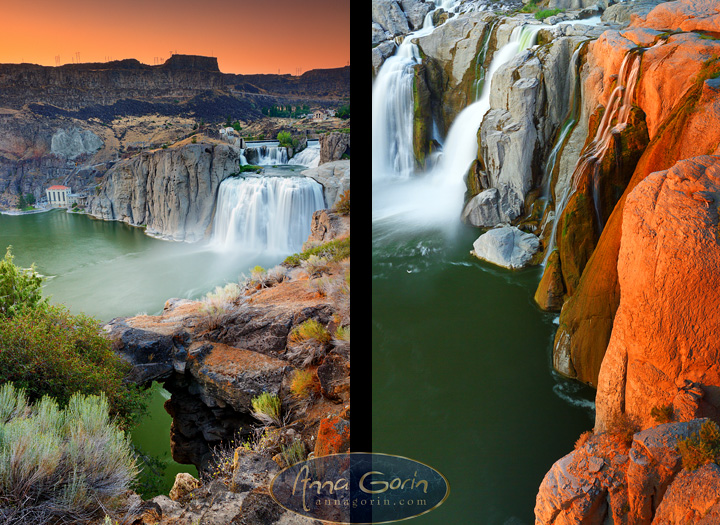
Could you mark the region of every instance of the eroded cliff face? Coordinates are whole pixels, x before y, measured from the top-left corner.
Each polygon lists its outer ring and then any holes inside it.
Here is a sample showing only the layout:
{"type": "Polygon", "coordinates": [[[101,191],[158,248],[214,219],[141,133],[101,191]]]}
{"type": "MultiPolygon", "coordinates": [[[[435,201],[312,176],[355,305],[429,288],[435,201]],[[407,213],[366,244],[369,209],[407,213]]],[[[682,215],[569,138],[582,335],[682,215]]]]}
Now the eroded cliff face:
{"type": "Polygon", "coordinates": [[[627,196],[623,213],[621,243],[617,265],[620,290],[620,304],[616,314],[609,346],[601,367],[597,396],[596,431],[605,431],[620,415],[627,415],[644,428],[653,425],[652,408],[673,406],[675,415],[718,418],[720,406],[720,334],[717,330],[720,320],[720,156],[703,156],[681,161],[670,169],[649,175],[627,196]],[[694,385],[702,397],[695,399],[688,392],[688,385],[694,385]]]}
{"type": "Polygon", "coordinates": [[[720,415],[720,369],[718,365],[718,323],[720,259],[720,156],[702,156],[680,161],[670,169],[650,174],[629,193],[624,205],[618,266],[620,301],[607,351],[601,365],[596,403],[596,420],[593,434],[578,443],[575,450],[554,464],[541,485],[535,510],[537,524],[614,522],[634,524],[715,523],[720,512],[718,466],[711,462],[694,471],[682,462],[678,443],[698,432],[706,417],[717,421],[720,415]],[[662,420],[674,422],[657,425],[662,420]]]}
{"type": "Polygon", "coordinates": [[[184,146],[143,153],[133,158],[117,163],[107,174],[96,195],[90,198],[87,213],[101,219],[122,221],[135,226],[145,226],[148,234],[173,240],[193,242],[204,238],[211,225],[219,185],[225,178],[237,172],[240,160],[238,152],[229,146],[206,144],[188,144],[184,146]]]}
{"type": "MultiPolygon", "coordinates": [[[[651,29],[645,27],[649,22],[637,22],[638,26],[619,32],[607,32],[591,45],[588,57],[589,73],[586,78],[584,93],[601,104],[612,90],[614,69],[626,50],[637,45],[645,46],[634,100],[644,116],[632,129],[638,129],[641,120],[647,128],[649,143],[646,147],[633,149],[640,153],[627,187],[605,222],[595,248],[581,271],[576,288],[563,307],[555,341],[554,358],[557,367],[565,374],[595,385],[613,325],[613,319],[620,299],[617,281],[617,257],[620,244],[622,212],[627,194],[651,172],[671,168],[677,161],[695,156],[717,153],[720,136],[716,123],[720,117],[720,99],[717,82],[713,78],[720,69],[716,57],[720,50],[720,42],[693,32],[664,35],[660,32],[675,29],[661,26],[651,29]]],[[[700,10],[696,14],[694,28],[703,27],[716,16],[715,11],[700,10]]],[[[678,7],[692,8],[691,2],[672,2],[678,7]]],[[[621,155],[629,156],[627,150],[619,150],[621,155]]],[[[564,254],[574,252],[570,245],[564,254]]]]}

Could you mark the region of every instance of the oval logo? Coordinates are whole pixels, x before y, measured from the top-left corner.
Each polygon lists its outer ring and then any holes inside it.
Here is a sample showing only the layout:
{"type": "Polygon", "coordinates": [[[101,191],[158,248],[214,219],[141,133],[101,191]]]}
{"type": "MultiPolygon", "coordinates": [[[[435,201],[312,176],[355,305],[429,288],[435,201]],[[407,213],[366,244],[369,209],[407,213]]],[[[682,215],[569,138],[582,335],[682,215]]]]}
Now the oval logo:
{"type": "Polygon", "coordinates": [[[371,453],[344,453],[313,458],[288,467],[275,476],[270,485],[270,494],[277,503],[286,509],[304,516],[326,522],[345,524],[374,524],[387,523],[412,518],[428,512],[442,504],[449,494],[449,485],[445,477],[436,470],[424,464],[404,457],[371,453]]]}

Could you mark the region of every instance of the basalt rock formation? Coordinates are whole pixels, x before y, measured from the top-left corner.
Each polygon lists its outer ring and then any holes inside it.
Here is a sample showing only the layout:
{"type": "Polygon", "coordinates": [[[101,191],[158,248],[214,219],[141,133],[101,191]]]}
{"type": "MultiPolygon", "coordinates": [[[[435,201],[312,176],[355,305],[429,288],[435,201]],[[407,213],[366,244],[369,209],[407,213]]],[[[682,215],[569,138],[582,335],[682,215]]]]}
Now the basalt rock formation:
{"type": "Polygon", "coordinates": [[[686,412],[693,417],[720,417],[720,372],[719,361],[720,335],[717,331],[720,300],[720,156],[702,156],[680,161],[670,169],[649,175],[628,195],[624,206],[618,266],[620,300],[609,345],[601,367],[597,396],[596,431],[606,430],[611,422],[624,414],[639,422],[643,428],[653,424],[652,408],[672,405],[675,415],[686,412]],[[701,397],[693,400],[687,385],[694,385],[701,397]]]}
{"type": "MultiPolygon", "coordinates": [[[[648,22],[637,22],[635,26],[621,32],[608,31],[588,48],[588,73],[584,93],[601,103],[605,100],[614,81],[612,72],[617,70],[625,50],[641,45],[647,46],[643,54],[635,98],[636,103],[643,112],[649,140],[647,147],[641,149],[627,187],[605,223],[596,245],[582,270],[575,289],[563,308],[555,341],[554,362],[567,364],[559,370],[566,374],[595,385],[604,353],[608,343],[619,298],[616,267],[621,235],[620,226],[625,200],[630,191],[651,172],[670,168],[679,160],[696,156],[716,153],[720,142],[718,127],[713,124],[720,118],[720,100],[717,81],[713,79],[720,67],[715,57],[720,50],[720,43],[694,32],[680,33],[661,38],[661,31],[674,28],[660,26],[653,29],[646,28],[648,22]]],[[[704,20],[716,16],[712,10],[703,17],[702,9],[697,19],[697,27],[704,27],[704,20]]],[[[672,2],[677,6],[691,8],[691,2],[672,2]]],[[[617,149],[622,155],[632,154],[631,150],[617,149]]],[[[628,162],[628,169],[635,162],[628,162]]]]}
{"type": "Polygon", "coordinates": [[[135,226],[145,226],[148,234],[179,241],[196,241],[204,238],[211,225],[219,185],[225,178],[237,172],[240,160],[238,152],[230,146],[202,144],[190,144],[177,148],[162,149],[142,154],[115,164],[106,174],[105,179],[98,187],[97,194],[91,197],[88,204],[88,214],[106,220],[119,220],[135,226]]]}
{"type": "Polygon", "coordinates": [[[134,115],[152,113],[179,115],[193,113],[199,118],[224,118],[228,113],[242,119],[261,116],[260,107],[274,101],[287,103],[290,98],[312,100],[337,100],[349,94],[349,67],[309,71],[297,77],[289,75],[241,75],[221,73],[216,58],[190,55],[174,55],[162,65],[150,66],[133,59],[101,63],[69,64],[57,67],[41,66],[30,64],[0,64],[0,107],[18,110],[27,105],[36,113],[47,116],[63,115],[85,119],[100,117],[106,122],[119,115],[134,115]]]}
{"type": "Polygon", "coordinates": [[[52,67],[29,64],[0,64],[0,208],[15,207],[20,195],[32,194],[38,202],[45,196],[44,189],[51,184],[69,185],[74,193],[90,192],[112,165],[139,152],[179,142],[198,132],[212,135],[212,130],[202,127],[205,122],[225,122],[229,116],[253,129],[250,134],[263,135],[287,129],[297,134],[327,130],[327,126],[299,120],[279,125],[273,122],[263,129],[255,123],[264,119],[261,109],[277,105],[284,106],[337,107],[348,100],[350,67],[314,70],[298,75],[240,75],[221,73],[216,58],[190,55],[174,55],[162,65],[150,66],[132,59],[102,63],[74,64],[52,67]]]}

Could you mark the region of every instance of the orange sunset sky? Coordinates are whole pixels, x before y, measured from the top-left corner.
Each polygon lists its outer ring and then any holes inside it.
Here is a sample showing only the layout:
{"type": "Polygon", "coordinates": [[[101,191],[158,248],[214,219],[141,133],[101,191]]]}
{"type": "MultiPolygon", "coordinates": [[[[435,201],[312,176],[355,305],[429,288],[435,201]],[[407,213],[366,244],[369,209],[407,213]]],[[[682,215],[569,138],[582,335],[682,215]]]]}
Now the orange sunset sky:
{"type": "Polygon", "coordinates": [[[302,73],[311,69],[341,67],[348,64],[350,55],[350,0],[114,0],[33,0],[28,2],[7,0],[2,2],[0,13],[0,63],[18,63],[23,62],[56,66],[56,56],[60,56],[60,64],[72,63],[79,51],[80,62],[100,62],[130,58],[152,65],[159,59],[164,61],[173,53],[217,56],[221,72],[232,73],[272,73],[295,74],[297,69],[302,73]]]}

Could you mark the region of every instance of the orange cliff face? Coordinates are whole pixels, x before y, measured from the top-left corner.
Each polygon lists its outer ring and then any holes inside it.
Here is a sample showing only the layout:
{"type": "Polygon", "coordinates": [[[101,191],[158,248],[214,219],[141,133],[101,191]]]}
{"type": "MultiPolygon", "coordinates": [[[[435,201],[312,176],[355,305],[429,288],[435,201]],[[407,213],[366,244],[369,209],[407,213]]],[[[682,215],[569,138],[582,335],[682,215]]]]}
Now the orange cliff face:
{"type": "MultiPolygon", "coordinates": [[[[555,361],[568,361],[577,379],[596,385],[601,363],[607,347],[620,297],[617,276],[617,260],[620,243],[622,214],[626,197],[639,182],[652,172],[669,169],[678,161],[695,156],[720,153],[720,81],[712,78],[720,72],[720,41],[702,37],[697,33],[667,34],[669,27],[657,26],[651,29],[641,20],[635,20],[636,26],[622,31],[608,31],[589,46],[584,94],[586,111],[592,112],[598,104],[605,104],[611,93],[619,66],[628,49],[639,45],[647,47],[643,53],[640,73],[634,100],[645,116],[650,142],[642,153],[627,188],[606,223],[594,251],[584,268],[577,288],[565,303],[560,318],[560,326],[555,341],[555,361]]],[[[693,17],[686,18],[683,26],[691,29],[707,26],[706,19],[714,20],[719,12],[696,10],[693,17]]],[[[689,10],[688,1],[661,4],[667,6],[678,4],[689,10]]]]}
{"type": "Polygon", "coordinates": [[[618,273],[621,297],[608,349],[601,367],[596,404],[596,431],[604,431],[623,413],[637,421],[643,429],[655,425],[651,409],[671,405],[676,421],[708,416],[716,419],[720,414],[720,322],[720,156],[702,156],[681,161],[670,169],[651,174],[630,193],[625,204],[622,223],[622,236],[618,262],[618,273]]]}

